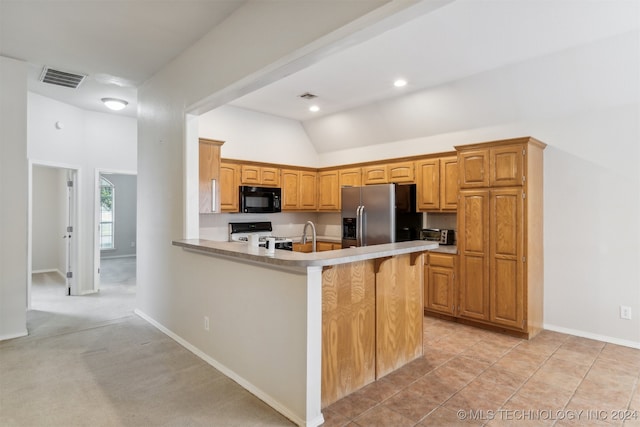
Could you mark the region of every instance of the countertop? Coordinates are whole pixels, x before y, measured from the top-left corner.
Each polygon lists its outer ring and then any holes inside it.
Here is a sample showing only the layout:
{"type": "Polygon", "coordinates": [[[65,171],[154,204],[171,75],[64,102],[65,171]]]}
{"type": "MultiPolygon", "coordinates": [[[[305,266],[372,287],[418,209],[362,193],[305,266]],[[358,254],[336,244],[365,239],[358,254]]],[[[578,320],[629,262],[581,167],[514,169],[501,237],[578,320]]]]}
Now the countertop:
{"type": "Polygon", "coordinates": [[[438,248],[438,244],[421,240],[377,245],[320,252],[306,253],[282,250],[276,250],[272,253],[261,247],[249,247],[248,243],[242,242],[225,242],[200,239],[175,240],[172,244],[188,250],[215,255],[231,257],[240,260],[244,260],[286,267],[328,266],[417,252],[430,251],[438,248]]]}
{"type": "Polygon", "coordinates": [[[440,253],[452,254],[456,255],[457,253],[457,246],[455,245],[439,245],[439,247],[430,251],[440,253]]]}

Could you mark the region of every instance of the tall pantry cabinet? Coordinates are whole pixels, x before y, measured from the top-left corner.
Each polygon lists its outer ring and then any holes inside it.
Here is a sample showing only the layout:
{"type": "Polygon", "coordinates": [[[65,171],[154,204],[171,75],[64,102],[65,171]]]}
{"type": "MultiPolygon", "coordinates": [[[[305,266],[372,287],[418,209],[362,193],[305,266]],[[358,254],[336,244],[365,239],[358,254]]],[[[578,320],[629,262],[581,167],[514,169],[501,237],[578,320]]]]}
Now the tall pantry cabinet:
{"type": "Polygon", "coordinates": [[[543,151],[546,145],[530,137],[521,138],[455,147],[458,152],[459,188],[458,216],[459,286],[459,304],[457,315],[461,318],[499,328],[529,338],[535,336],[542,328],[543,316],[543,151]]]}

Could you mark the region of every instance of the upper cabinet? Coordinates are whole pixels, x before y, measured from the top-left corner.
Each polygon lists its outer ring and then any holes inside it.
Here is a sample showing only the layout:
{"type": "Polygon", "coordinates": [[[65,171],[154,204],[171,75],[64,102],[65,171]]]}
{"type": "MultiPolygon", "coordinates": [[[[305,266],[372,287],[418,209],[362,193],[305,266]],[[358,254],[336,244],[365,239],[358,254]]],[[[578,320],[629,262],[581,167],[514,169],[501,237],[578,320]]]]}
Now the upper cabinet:
{"type": "Polygon", "coordinates": [[[282,211],[294,211],[317,210],[317,172],[311,170],[293,169],[282,169],[281,179],[282,193],[282,211]]]}
{"type": "Polygon", "coordinates": [[[339,187],[350,186],[355,187],[362,186],[362,177],[363,173],[361,168],[345,168],[339,170],[339,187]]]}
{"type": "Polygon", "coordinates": [[[339,170],[330,170],[326,171],[322,171],[318,173],[318,211],[339,211],[341,207],[340,200],[340,174],[339,170]]]}
{"type": "Polygon", "coordinates": [[[512,144],[492,148],[481,148],[458,153],[458,159],[460,175],[460,188],[478,188],[508,186],[523,186],[525,177],[524,172],[524,159],[525,151],[521,144],[512,144]]]}
{"type": "Polygon", "coordinates": [[[364,185],[394,183],[411,183],[415,182],[415,178],[414,161],[406,161],[387,164],[378,164],[363,166],[362,169],[362,180],[364,185]]]}
{"type": "Polygon", "coordinates": [[[417,209],[423,211],[453,211],[457,210],[458,176],[457,156],[448,156],[450,157],[422,159],[415,162],[417,188],[417,209]]]}
{"type": "Polygon", "coordinates": [[[248,164],[243,164],[241,167],[241,185],[262,186],[267,186],[280,187],[280,169],[275,167],[263,166],[248,164]]]}
{"type": "Polygon", "coordinates": [[[199,140],[199,213],[210,213],[218,211],[218,207],[219,189],[216,183],[219,181],[220,163],[220,147],[225,142],[201,138],[199,140]]]}
{"type": "Polygon", "coordinates": [[[223,212],[239,212],[239,196],[240,176],[241,170],[240,165],[233,163],[222,161],[220,165],[220,210],[223,212]]]}

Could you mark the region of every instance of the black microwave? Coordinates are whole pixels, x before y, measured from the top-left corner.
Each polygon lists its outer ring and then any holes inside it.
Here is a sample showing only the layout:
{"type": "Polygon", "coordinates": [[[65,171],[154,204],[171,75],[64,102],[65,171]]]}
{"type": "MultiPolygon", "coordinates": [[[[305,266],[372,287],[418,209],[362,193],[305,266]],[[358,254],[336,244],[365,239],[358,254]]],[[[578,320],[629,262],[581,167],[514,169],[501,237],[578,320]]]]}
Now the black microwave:
{"type": "Polygon", "coordinates": [[[239,188],[239,198],[240,212],[245,213],[270,213],[281,212],[281,188],[265,187],[241,186],[239,188]]]}

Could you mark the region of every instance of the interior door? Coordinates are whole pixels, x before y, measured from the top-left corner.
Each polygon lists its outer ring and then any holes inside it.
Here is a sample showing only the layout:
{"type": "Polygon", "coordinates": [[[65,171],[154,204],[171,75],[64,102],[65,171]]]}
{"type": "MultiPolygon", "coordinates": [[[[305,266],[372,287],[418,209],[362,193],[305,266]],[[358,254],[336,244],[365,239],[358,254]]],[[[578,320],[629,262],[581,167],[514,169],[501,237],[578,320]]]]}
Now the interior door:
{"type": "Polygon", "coordinates": [[[65,233],[63,238],[66,239],[65,251],[66,259],[65,263],[66,269],[66,291],[67,295],[74,295],[78,293],[75,284],[76,284],[74,274],[76,267],[75,263],[77,251],[77,245],[74,237],[76,218],[76,211],[75,206],[77,198],[76,187],[76,176],[77,174],[75,170],[67,170],[67,223],[65,233]]]}

